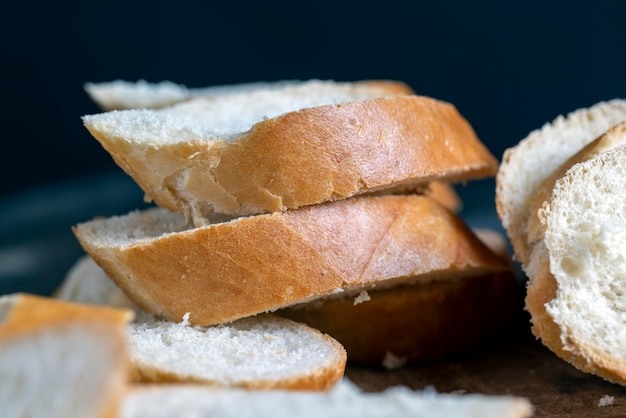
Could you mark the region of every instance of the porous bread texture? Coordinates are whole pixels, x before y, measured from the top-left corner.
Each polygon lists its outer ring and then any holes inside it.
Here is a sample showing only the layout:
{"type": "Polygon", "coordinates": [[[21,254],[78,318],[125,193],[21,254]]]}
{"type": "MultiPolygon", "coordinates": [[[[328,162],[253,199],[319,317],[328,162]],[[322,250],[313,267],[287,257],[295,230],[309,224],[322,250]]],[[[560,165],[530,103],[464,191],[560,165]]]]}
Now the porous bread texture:
{"type": "MultiPolygon", "coordinates": [[[[342,378],[346,362],[346,351],[338,342],[317,330],[283,318],[266,315],[242,319],[231,324],[208,327],[191,326],[184,315],[178,322],[161,320],[136,307],[136,320],[127,327],[127,331],[133,380],[144,382],[184,382],[216,387],[233,387],[259,389],[327,390],[342,378]]],[[[125,295],[96,263],[86,254],[68,271],[56,297],[76,302],[118,306],[134,306],[125,295]]]]}
{"type": "Polygon", "coordinates": [[[626,286],[626,264],[623,247],[626,242],[626,204],[621,194],[626,176],[626,148],[622,146],[572,166],[555,184],[550,201],[545,204],[539,214],[544,232],[544,248],[538,246],[533,253],[534,262],[533,269],[534,281],[544,289],[529,289],[530,307],[541,313],[541,299],[547,299],[541,326],[548,328],[555,324],[559,328],[542,336],[543,343],[578,368],[622,385],[626,384],[625,316],[626,306],[623,297],[626,286]]]}
{"type": "Polygon", "coordinates": [[[449,210],[422,195],[360,197],[283,212],[247,217],[197,228],[187,227],[183,216],[158,208],[117,217],[96,220],[77,225],[74,232],[83,247],[136,304],[146,311],[173,320],[178,320],[190,311],[190,323],[201,325],[216,324],[313,300],[340,292],[359,292],[365,289],[441,279],[455,273],[484,275],[509,269],[509,265],[482,244],[461,219],[449,210]]]}
{"type": "Polygon", "coordinates": [[[566,174],[567,170],[576,164],[590,159],[597,155],[626,144],[626,122],[622,122],[610,128],[604,133],[593,141],[588,144],[566,161],[542,182],[535,193],[526,201],[529,208],[530,215],[528,223],[528,237],[527,235],[528,248],[532,249],[543,237],[543,230],[539,217],[539,213],[541,208],[546,201],[549,201],[555,182],[566,174]]]}
{"type": "Polygon", "coordinates": [[[452,105],[429,98],[412,95],[391,96],[384,90],[367,83],[328,83],[312,81],[278,90],[264,90],[193,100],[159,110],[136,109],[83,116],[83,122],[89,131],[146,193],[146,198],[167,209],[183,213],[198,226],[206,223],[207,214],[214,212],[236,215],[246,215],[286,210],[380,190],[405,189],[409,186],[423,186],[434,180],[461,181],[493,175],[497,169],[497,161],[479,140],[471,127],[452,105]]]}
{"type": "MultiPolygon", "coordinates": [[[[89,82],[84,85],[85,90],[91,99],[101,108],[106,111],[113,110],[148,108],[160,108],[197,97],[213,97],[227,94],[240,93],[248,93],[258,90],[265,90],[280,89],[290,86],[295,86],[313,81],[284,80],[271,82],[256,82],[227,85],[220,85],[198,88],[192,88],[166,80],[156,83],[151,83],[144,80],[133,82],[122,80],[116,80],[108,82],[89,82]]],[[[413,93],[412,89],[404,83],[398,81],[376,80],[358,82],[364,84],[375,85],[388,94],[409,94],[413,93]]],[[[326,83],[336,83],[331,80],[326,83]]]]}
{"type": "Polygon", "coordinates": [[[536,191],[541,183],[556,169],[584,146],[602,134],[613,125],[626,120],[626,100],[616,99],[598,103],[591,107],[574,111],[565,116],[560,116],[540,129],[533,131],[515,146],[505,151],[496,176],[496,207],[498,215],[514,249],[516,259],[524,266],[528,264],[531,250],[527,241],[529,219],[531,215],[528,200],[536,191]]]}
{"type": "Polygon", "coordinates": [[[219,418],[227,418],[270,417],[274,418],[293,417],[323,417],[332,418],[357,417],[362,418],[386,416],[419,418],[423,417],[434,418],[452,417],[461,418],[529,418],[533,412],[533,407],[527,399],[520,397],[471,394],[465,395],[446,394],[428,390],[418,392],[402,386],[394,387],[379,393],[365,393],[349,382],[345,381],[328,393],[316,393],[273,391],[266,392],[233,390],[226,391],[220,390],[211,391],[204,388],[185,386],[138,387],[127,396],[120,418],[152,418],[169,417],[173,414],[183,414],[188,417],[209,416],[219,418]]]}
{"type": "Polygon", "coordinates": [[[229,324],[206,327],[192,326],[184,319],[181,323],[159,320],[148,314],[141,314],[137,321],[129,326],[128,334],[136,380],[147,382],[193,382],[216,387],[257,389],[326,390],[341,380],[345,369],[346,359],[345,349],[335,340],[308,326],[281,318],[263,315],[255,317],[244,318],[229,324]]]}
{"type": "Polygon", "coordinates": [[[132,311],[75,304],[27,294],[13,294],[0,297],[0,368],[2,376],[0,380],[0,414],[4,417],[106,417],[115,416],[120,399],[126,390],[128,362],[124,328],[132,316],[132,311]]]}

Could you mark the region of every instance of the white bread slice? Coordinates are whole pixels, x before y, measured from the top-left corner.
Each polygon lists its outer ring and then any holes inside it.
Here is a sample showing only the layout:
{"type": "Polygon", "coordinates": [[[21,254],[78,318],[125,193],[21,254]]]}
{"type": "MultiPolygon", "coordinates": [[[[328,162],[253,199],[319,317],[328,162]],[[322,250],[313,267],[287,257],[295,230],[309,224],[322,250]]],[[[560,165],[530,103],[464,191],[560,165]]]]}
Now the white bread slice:
{"type": "Polygon", "coordinates": [[[378,82],[345,83],[311,81],[283,88],[222,95],[216,98],[200,98],[158,110],[135,109],[83,116],[83,122],[89,131],[146,193],[146,198],[167,209],[183,213],[198,226],[206,223],[206,216],[213,212],[237,215],[245,215],[291,209],[375,191],[401,189],[425,185],[433,180],[462,181],[494,175],[497,169],[497,161],[479,140],[469,124],[452,105],[430,98],[411,95],[393,95],[378,82]]]}
{"type": "Polygon", "coordinates": [[[176,321],[189,311],[191,323],[205,325],[226,322],[343,292],[357,294],[363,290],[411,283],[489,274],[508,269],[509,265],[490,251],[455,214],[426,197],[414,195],[360,197],[283,212],[241,218],[196,228],[187,227],[184,217],[159,208],[78,224],[73,231],[83,247],[136,304],[146,311],[176,321]]]}
{"type": "Polygon", "coordinates": [[[127,350],[124,332],[126,324],[132,319],[133,313],[129,310],[90,306],[63,302],[49,298],[25,294],[13,294],[0,297],[0,417],[31,417],[42,416],[55,418],[76,417],[106,417],[115,416],[121,398],[127,389],[127,350]]]}
{"type": "MultiPolygon", "coordinates": [[[[282,89],[288,86],[296,86],[305,82],[292,80],[285,80],[274,82],[258,82],[198,88],[189,88],[181,84],[177,84],[170,81],[162,81],[158,83],[150,83],[143,80],[132,82],[121,80],[117,80],[109,82],[86,83],[84,87],[91,99],[105,111],[142,108],[155,109],[171,105],[197,97],[216,96],[237,93],[248,93],[258,90],[282,89]]],[[[450,184],[442,182],[431,182],[424,191],[430,197],[455,211],[459,211],[462,206],[461,200],[455,190],[450,184]]],[[[406,84],[398,81],[384,80],[373,81],[361,82],[366,83],[371,87],[376,86],[380,91],[379,95],[401,95],[414,94],[413,90],[406,84]]]]}
{"type": "MultiPolygon", "coordinates": [[[[518,284],[512,270],[481,276],[458,277],[452,273],[449,279],[385,289],[373,289],[355,296],[328,298],[279,311],[281,315],[310,325],[334,337],[347,349],[349,362],[395,369],[417,362],[437,360],[465,351],[479,344],[513,317],[523,306],[523,288],[518,284]]],[[[510,264],[510,257],[504,236],[496,231],[483,229],[475,232],[506,262],[510,264]]]]}
{"type": "MultiPolygon", "coordinates": [[[[216,96],[241,92],[250,92],[261,89],[277,89],[298,84],[298,81],[286,80],[274,82],[257,82],[199,88],[190,88],[184,85],[165,80],[158,83],[151,83],[144,80],[133,82],[122,80],[95,83],[91,82],[85,83],[84,88],[91,99],[101,108],[106,111],[115,110],[147,108],[160,108],[197,97],[216,96]]],[[[399,89],[402,83],[397,83],[399,89]]]]}
{"type": "MultiPolygon", "coordinates": [[[[136,82],[120,80],[116,80],[108,82],[89,82],[84,85],[85,90],[89,96],[104,111],[148,108],[157,109],[199,97],[214,97],[238,93],[250,93],[260,90],[277,90],[300,85],[307,82],[296,80],[283,80],[271,82],[255,82],[225,85],[220,85],[197,88],[192,88],[166,80],[156,83],[151,83],[141,79],[136,82]]],[[[413,90],[407,85],[399,81],[387,80],[371,80],[356,83],[366,83],[380,90],[381,94],[386,95],[413,94],[413,90]]]]}
{"type": "Polygon", "coordinates": [[[626,101],[617,99],[611,101],[598,103],[591,107],[577,110],[565,116],[560,116],[550,123],[532,132],[515,146],[506,150],[496,177],[496,206],[498,215],[514,249],[515,256],[523,267],[528,264],[531,249],[528,243],[528,225],[531,214],[528,202],[545,179],[573,155],[614,125],[626,119],[626,101]]]}
{"type": "Polygon", "coordinates": [[[573,166],[555,183],[550,200],[545,203],[539,214],[545,238],[534,247],[528,269],[531,279],[529,284],[526,305],[533,318],[533,332],[541,337],[543,343],[558,355],[581,370],[598,375],[610,381],[626,385],[626,358],[624,324],[626,307],[623,296],[626,285],[626,266],[623,247],[626,240],[626,206],[621,192],[626,178],[626,148],[621,146],[573,166]]]}
{"type": "MultiPolygon", "coordinates": [[[[137,314],[135,320],[127,329],[133,380],[145,382],[184,382],[216,387],[259,389],[326,390],[342,379],[346,363],[346,351],[338,342],[315,329],[286,319],[268,315],[242,319],[231,324],[208,327],[190,326],[184,317],[181,323],[161,320],[135,307],[137,314]]],[[[90,256],[82,256],[68,273],[57,293],[57,298],[85,303],[128,306],[131,302],[90,256]]]]}
{"type": "Polygon", "coordinates": [[[504,395],[491,395],[469,394],[463,395],[438,393],[432,390],[418,392],[402,386],[390,388],[383,392],[375,393],[362,392],[349,382],[345,381],[329,392],[318,393],[272,391],[212,390],[191,386],[136,387],[126,398],[119,418],[168,418],[172,416],[230,418],[266,418],[307,417],[342,418],[352,417],[365,418],[373,417],[450,418],[527,418],[533,415],[533,407],[526,398],[504,395]]]}

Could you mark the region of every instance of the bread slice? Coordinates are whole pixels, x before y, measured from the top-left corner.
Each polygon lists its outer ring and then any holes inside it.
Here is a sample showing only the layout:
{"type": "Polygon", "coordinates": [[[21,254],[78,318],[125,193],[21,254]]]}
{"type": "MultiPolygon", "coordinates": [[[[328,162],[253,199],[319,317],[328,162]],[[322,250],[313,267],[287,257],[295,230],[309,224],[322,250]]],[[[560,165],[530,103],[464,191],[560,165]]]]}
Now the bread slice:
{"type": "MultiPolygon", "coordinates": [[[[90,98],[104,111],[130,109],[157,109],[199,97],[213,97],[236,93],[249,93],[260,90],[277,90],[300,85],[307,84],[307,82],[292,80],[284,80],[273,82],[259,82],[212,86],[199,88],[192,88],[169,81],[162,81],[158,83],[152,83],[142,80],[135,82],[130,82],[122,80],[117,80],[109,82],[86,83],[84,87],[90,98]]],[[[450,184],[443,182],[432,182],[424,190],[430,197],[455,211],[459,211],[462,206],[461,200],[455,190],[450,184]]],[[[380,95],[402,95],[415,94],[409,85],[399,81],[385,80],[369,80],[371,81],[356,82],[379,90],[380,95]]]]}
{"type": "MultiPolygon", "coordinates": [[[[272,82],[256,82],[214,86],[198,88],[192,88],[166,80],[158,83],[151,83],[141,79],[136,82],[120,80],[116,80],[108,82],[89,82],[84,85],[85,90],[91,99],[102,109],[106,111],[115,110],[150,108],[156,109],[172,105],[180,102],[199,97],[215,97],[228,94],[239,93],[249,93],[260,90],[277,90],[302,84],[302,81],[294,80],[284,80],[272,82]]],[[[373,80],[365,83],[375,85],[387,94],[412,94],[413,90],[407,84],[397,81],[373,80]]]]}
{"type": "MultiPolygon", "coordinates": [[[[467,350],[478,345],[520,311],[523,305],[522,289],[511,270],[485,275],[468,275],[450,274],[450,279],[365,291],[356,296],[328,298],[279,311],[281,315],[306,323],[336,338],[347,349],[349,362],[364,365],[396,369],[416,362],[438,360],[467,350]]],[[[479,234],[484,235],[506,263],[511,261],[503,236],[494,230],[481,230],[479,234]]]]}
{"type": "Polygon", "coordinates": [[[617,99],[611,101],[598,103],[588,108],[577,110],[565,116],[558,116],[551,124],[546,124],[540,129],[534,131],[513,147],[506,150],[496,177],[496,209],[513,247],[517,260],[524,266],[528,264],[531,249],[528,243],[528,226],[531,215],[528,199],[532,197],[545,179],[573,155],[614,125],[626,120],[626,101],[617,99]]]}
{"type": "MultiPolygon", "coordinates": [[[[341,380],[346,366],[346,351],[337,341],[308,326],[275,316],[265,315],[242,319],[231,324],[208,327],[191,326],[184,315],[179,322],[160,320],[135,306],[136,318],[127,328],[133,380],[143,382],[172,382],[195,383],[213,387],[259,389],[326,390],[341,380]]],[[[68,273],[57,293],[59,299],[104,305],[134,306],[121,290],[89,256],[82,256],[68,273]]]]}
{"type": "Polygon", "coordinates": [[[542,208],[539,215],[545,238],[534,248],[529,269],[531,280],[528,288],[527,307],[533,318],[533,330],[551,350],[581,370],[598,375],[612,382],[626,385],[626,351],[623,347],[626,340],[623,324],[626,305],[623,300],[626,272],[623,246],[626,241],[626,207],[621,193],[626,175],[626,148],[621,146],[573,166],[555,183],[550,200],[542,208]]]}
{"type": "Polygon", "coordinates": [[[146,193],[146,198],[167,209],[185,214],[197,227],[207,223],[207,215],[213,212],[236,215],[247,215],[286,210],[341,199],[368,192],[423,186],[432,181],[463,181],[495,175],[498,162],[479,140],[469,124],[452,105],[430,98],[413,95],[392,95],[378,83],[344,83],[311,81],[281,89],[262,90],[193,100],[158,110],[135,109],[83,116],[84,125],[91,133],[146,193]]]}
{"type": "Polygon", "coordinates": [[[508,269],[508,265],[482,244],[461,219],[437,203],[421,195],[360,197],[283,212],[246,217],[195,228],[188,227],[183,216],[159,208],[78,224],[73,231],[83,247],[136,304],[146,311],[176,321],[190,311],[190,323],[205,325],[222,323],[343,292],[359,293],[363,290],[403,284],[494,273],[508,269]]]}
{"type": "Polygon", "coordinates": [[[433,390],[414,391],[402,386],[394,387],[379,393],[362,392],[349,382],[345,381],[328,393],[315,393],[274,391],[210,390],[193,386],[181,386],[137,387],[126,397],[120,418],[154,418],[178,416],[224,418],[228,417],[247,418],[325,417],[329,418],[350,417],[368,418],[373,417],[449,418],[527,418],[533,415],[533,407],[526,398],[505,395],[455,394],[438,393],[433,390]]]}
{"type": "Polygon", "coordinates": [[[63,302],[49,298],[26,294],[12,294],[0,297],[0,412],[3,417],[104,417],[115,416],[121,398],[127,389],[127,349],[124,334],[125,325],[132,319],[133,311],[83,305],[63,302]]]}

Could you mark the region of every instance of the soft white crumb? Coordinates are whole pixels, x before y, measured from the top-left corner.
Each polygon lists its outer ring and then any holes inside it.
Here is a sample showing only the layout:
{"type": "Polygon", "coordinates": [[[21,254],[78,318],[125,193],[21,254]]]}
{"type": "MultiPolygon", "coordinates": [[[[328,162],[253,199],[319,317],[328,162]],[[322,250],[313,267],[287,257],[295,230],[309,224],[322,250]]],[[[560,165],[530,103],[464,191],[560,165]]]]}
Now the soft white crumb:
{"type": "Polygon", "coordinates": [[[189,320],[190,314],[190,312],[188,312],[183,315],[181,325],[185,326],[189,326],[190,324],[189,320]]]}
{"type": "Polygon", "coordinates": [[[403,367],[407,362],[409,360],[405,357],[395,355],[391,352],[387,351],[382,361],[382,365],[385,369],[390,370],[398,369],[403,367]]]}
{"type": "Polygon", "coordinates": [[[615,400],[614,396],[606,395],[605,395],[601,397],[601,398],[598,402],[598,407],[604,407],[611,406],[613,405],[615,400]]]}
{"type": "Polygon", "coordinates": [[[354,305],[371,300],[371,298],[366,290],[364,290],[359,293],[359,294],[354,300],[354,305]]]}

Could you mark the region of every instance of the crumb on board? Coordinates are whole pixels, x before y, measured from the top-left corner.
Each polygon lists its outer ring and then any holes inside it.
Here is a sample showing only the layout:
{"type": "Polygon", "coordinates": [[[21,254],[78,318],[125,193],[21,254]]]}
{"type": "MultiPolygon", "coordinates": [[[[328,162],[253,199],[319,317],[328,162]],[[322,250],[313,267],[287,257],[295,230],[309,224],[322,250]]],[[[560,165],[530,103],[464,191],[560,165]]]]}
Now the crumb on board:
{"type": "Polygon", "coordinates": [[[354,300],[354,305],[371,300],[371,298],[366,290],[364,290],[359,293],[359,294],[354,300]]]}
{"type": "Polygon", "coordinates": [[[385,369],[389,370],[393,370],[401,368],[406,364],[408,359],[405,357],[395,355],[391,352],[387,351],[382,361],[382,365],[385,369]]]}
{"type": "Polygon", "coordinates": [[[603,395],[598,402],[598,407],[604,407],[611,406],[613,405],[615,400],[614,396],[607,395],[603,395]]]}

